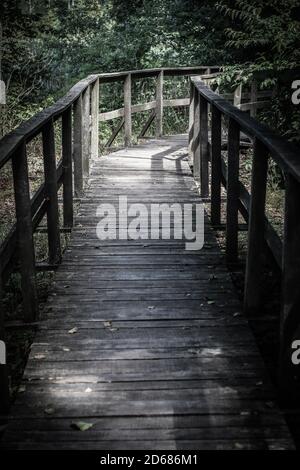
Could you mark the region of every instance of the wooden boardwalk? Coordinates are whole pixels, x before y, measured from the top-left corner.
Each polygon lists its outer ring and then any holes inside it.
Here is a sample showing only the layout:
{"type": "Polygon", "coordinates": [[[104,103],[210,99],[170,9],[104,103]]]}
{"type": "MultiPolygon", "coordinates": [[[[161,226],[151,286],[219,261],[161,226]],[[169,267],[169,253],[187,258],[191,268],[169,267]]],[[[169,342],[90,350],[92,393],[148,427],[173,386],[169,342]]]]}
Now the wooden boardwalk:
{"type": "Polygon", "coordinates": [[[294,448],[287,427],[274,401],[274,394],[253,337],[243,315],[218,245],[207,220],[205,231],[205,247],[199,252],[185,251],[183,240],[139,240],[99,241],[96,236],[97,206],[104,202],[116,204],[119,195],[127,195],[130,202],[152,203],[196,202],[200,200],[188,165],[185,136],[156,140],[117,152],[93,162],[88,186],[81,204],[69,245],[58,271],[40,322],[25,373],[22,392],[18,394],[3,445],[7,448],[22,449],[257,449],[286,449],[294,448]],[[79,421],[94,424],[86,432],[74,429],[79,421]]]}

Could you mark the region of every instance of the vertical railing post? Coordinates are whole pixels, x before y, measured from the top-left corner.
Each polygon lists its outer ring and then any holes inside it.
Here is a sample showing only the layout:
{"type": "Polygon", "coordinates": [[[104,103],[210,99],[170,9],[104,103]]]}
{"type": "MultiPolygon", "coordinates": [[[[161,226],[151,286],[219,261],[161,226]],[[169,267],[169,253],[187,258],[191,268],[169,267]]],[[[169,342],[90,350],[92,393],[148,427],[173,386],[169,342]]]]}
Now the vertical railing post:
{"type": "Polygon", "coordinates": [[[221,145],[222,141],[221,130],[222,118],[221,113],[213,104],[212,106],[211,138],[211,156],[212,160],[211,175],[211,219],[212,225],[220,225],[221,221],[221,186],[222,176],[221,153],[221,145]]]}
{"type": "Polygon", "coordinates": [[[163,134],[163,88],[164,74],[163,70],[161,70],[157,77],[156,90],[156,137],[161,137],[163,134]]]}
{"type": "Polygon", "coordinates": [[[91,144],[90,121],[90,87],[88,86],[82,95],[82,140],[83,176],[84,179],[88,177],[89,175],[90,158],[91,144]]]}
{"type": "Polygon", "coordinates": [[[126,76],[124,84],[124,107],[125,129],[125,146],[127,147],[131,145],[132,133],[132,129],[131,108],[131,75],[130,73],[126,76]]]}
{"type": "Polygon", "coordinates": [[[239,125],[231,118],[229,119],[228,134],[228,164],[227,187],[227,209],[226,232],[226,255],[228,263],[236,262],[238,257],[238,212],[239,190],[239,155],[240,133],[239,125]]]}
{"type": "Polygon", "coordinates": [[[74,129],[73,138],[74,146],[73,150],[74,168],[74,177],[75,197],[81,197],[83,192],[83,170],[82,147],[82,139],[83,135],[82,128],[82,97],[81,94],[75,102],[74,107],[74,122],[73,131],[74,129]]]}
{"type": "Polygon", "coordinates": [[[256,138],[254,144],[252,171],[251,193],[249,218],[248,241],[247,257],[245,278],[244,301],[244,311],[249,315],[256,314],[260,308],[261,286],[261,276],[263,264],[264,235],[265,217],[265,206],[267,178],[268,160],[268,152],[265,146],[256,138]]]}
{"type": "Polygon", "coordinates": [[[256,105],[257,99],[257,83],[254,79],[251,84],[251,94],[250,92],[251,97],[250,99],[251,103],[255,103],[256,104],[252,104],[250,110],[250,115],[253,117],[255,117],[257,113],[257,103],[256,105]]]}
{"type": "Polygon", "coordinates": [[[98,158],[99,146],[99,78],[92,84],[91,95],[91,155],[92,159],[98,158]]]}
{"type": "Polygon", "coordinates": [[[60,232],[59,221],[58,196],[57,173],[56,162],[54,129],[53,120],[45,125],[42,131],[43,141],[44,170],[45,180],[45,197],[47,201],[47,227],[49,251],[49,264],[59,264],[61,257],[60,232]]]}
{"type": "Polygon", "coordinates": [[[6,360],[6,345],[5,340],[4,317],[3,297],[2,286],[2,280],[0,275],[0,414],[8,414],[10,405],[10,394],[9,387],[8,372],[6,360]]]}
{"type": "Polygon", "coordinates": [[[71,228],[73,225],[73,183],[72,160],[72,108],[71,106],[62,114],[62,151],[63,179],[63,204],[64,226],[71,228]]]}
{"type": "Polygon", "coordinates": [[[285,183],[286,190],[284,224],[283,251],[282,297],[281,323],[280,332],[280,349],[279,372],[280,387],[282,400],[287,404],[292,406],[299,403],[299,365],[292,362],[292,355],[299,349],[300,331],[300,321],[299,317],[300,305],[299,283],[300,275],[300,246],[299,242],[300,238],[300,183],[291,175],[287,173],[285,183]],[[297,341],[296,346],[292,344],[297,341]]]}
{"type": "Polygon", "coordinates": [[[30,191],[28,173],[28,167],[26,151],[26,144],[22,143],[14,155],[12,161],[15,199],[17,226],[18,254],[20,262],[21,283],[23,303],[24,317],[25,321],[30,322],[35,321],[38,315],[37,293],[36,289],[35,266],[35,256],[30,197],[30,191]]]}
{"type": "Polygon", "coordinates": [[[194,128],[194,112],[195,114],[194,105],[194,99],[195,89],[194,85],[192,81],[190,81],[190,96],[189,115],[189,119],[188,140],[188,148],[189,158],[192,163],[193,146],[194,128]]]}
{"type": "Polygon", "coordinates": [[[239,85],[238,85],[234,92],[234,106],[238,107],[239,108],[241,104],[242,100],[242,84],[241,84],[239,85]]]}
{"type": "Polygon", "coordinates": [[[200,184],[201,196],[204,198],[208,197],[209,193],[209,157],[208,124],[208,104],[205,98],[200,95],[200,157],[200,184]]]}
{"type": "Polygon", "coordinates": [[[199,138],[200,134],[200,114],[199,97],[199,93],[196,87],[194,87],[194,118],[193,141],[193,176],[198,183],[200,180],[200,140],[199,138]]]}

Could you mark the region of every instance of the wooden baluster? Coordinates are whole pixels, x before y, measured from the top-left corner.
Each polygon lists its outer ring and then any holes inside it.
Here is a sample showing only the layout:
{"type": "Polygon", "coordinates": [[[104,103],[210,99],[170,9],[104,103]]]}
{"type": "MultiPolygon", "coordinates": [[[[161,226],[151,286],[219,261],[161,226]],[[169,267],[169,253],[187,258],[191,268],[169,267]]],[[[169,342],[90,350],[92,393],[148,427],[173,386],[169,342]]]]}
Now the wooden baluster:
{"type": "Polygon", "coordinates": [[[193,144],[193,174],[196,181],[200,182],[200,114],[199,97],[199,93],[195,86],[194,101],[194,121],[193,144]]]}
{"type": "MultiPolygon", "coordinates": [[[[251,103],[256,103],[257,101],[257,82],[255,81],[254,80],[251,84],[251,100],[250,98],[251,103]]],[[[253,117],[255,117],[257,113],[257,106],[256,104],[252,104],[250,110],[250,115],[253,117]]]]}
{"type": "Polygon", "coordinates": [[[208,197],[209,193],[209,152],[208,129],[208,104],[205,98],[200,95],[200,182],[201,196],[204,198],[208,197]]]}
{"type": "Polygon", "coordinates": [[[156,137],[161,137],[163,134],[163,88],[164,74],[163,70],[162,70],[157,77],[156,92],[156,137]]]}
{"type": "Polygon", "coordinates": [[[195,114],[194,106],[194,102],[195,88],[193,83],[191,80],[190,85],[190,95],[189,116],[189,120],[188,141],[188,148],[189,158],[192,164],[193,156],[193,146],[194,126],[194,112],[195,114]]]}
{"type": "Polygon", "coordinates": [[[212,158],[211,179],[211,219],[212,225],[220,225],[221,221],[221,180],[222,176],[221,155],[221,129],[222,121],[221,112],[212,104],[212,113],[211,136],[211,154],[212,158]]]}
{"type": "Polygon", "coordinates": [[[300,321],[299,317],[300,305],[300,292],[299,288],[300,272],[300,246],[299,242],[300,238],[300,184],[292,175],[288,174],[285,182],[286,190],[284,224],[283,255],[282,294],[281,327],[280,328],[280,365],[279,372],[281,396],[284,402],[291,406],[299,404],[299,365],[293,364],[292,359],[292,355],[298,348],[293,348],[293,341],[300,341],[300,321]]]}
{"type": "Polygon", "coordinates": [[[92,84],[91,99],[91,156],[93,159],[98,158],[99,146],[99,78],[92,84]]]}
{"type": "Polygon", "coordinates": [[[12,159],[16,213],[17,225],[18,255],[20,262],[21,283],[23,304],[24,317],[25,321],[30,322],[35,321],[38,316],[38,309],[36,285],[35,270],[35,255],[33,235],[29,181],[28,174],[28,167],[26,151],[26,145],[24,142],[17,150],[12,159]]]}
{"type": "Polygon", "coordinates": [[[261,276],[263,264],[264,234],[266,188],[267,180],[268,158],[268,152],[265,146],[257,139],[254,140],[254,148],[252,172],[251,194],[249,220],[247,257],[245,279],[244,304],[244,311],[249,315],[258,313],[260,305],[261,289],[261,276]]]}
{"type": "Polygon", "coordinates": [[[87,178],[89,175],[90,153],[91,149],[91,144],[90,121],[90,87],[86,87],[88,88],[83,92],[82,97],[82,148],[83,170],[83,179],[87,178]]]}
{"type": "Polygon", "coordinates": [[[74,146],[73,152],[74,166],[74,175],[75,197],[81,197],[83,193],[83,178],[82,141],[83,134],[82,129],[82,97],[81,95],[76,101],[74,105],[74,132],[73,136],[74,146]]]}
{"type": "Polygon", "coordinates": [[[131,75],[130,73],[126,76],[124,84],[124,107],[125,129],[125,147],[127,147],[131,145],[132,133],[132,129],[131,108],[131,75]]]}
{"type": "Polygon", "coordinates": [[[240,133],[239,125],[231,118],[229,119],[228,134],[228,165],[227,188],[227,210],[226,233],[226,256],[229,263],[237,261],[238,255],[238,211],[239,189],[239,155],[240,133]]]}
{"type": "Polygon", "coordinates": [[[9,412],[10,404],[9,382],[8,377],[8,371],[6,361],[6,347],[5,340],[4,317],[4,308],[2,298],[3,300],[2,284],[2,280],[0,276],[0,414],[6,414],[9,412]]]}
{"type": "Polygon", "coordinates": [[[48,202],[47,207],[47,227],[49,251],[49,264],[58,264],[61,259],[60,232],[59,223],[58,195],[56,159],[55,148],[55,141],[53,120],[45,125],[42,132],[43,140],[44,171],[45,177],[45,197],[48,202]]]}
{"type": "Polygon", "coordinates": [[[62,155],[63,173],[64,171],[63,180],[63,203],[64,225],[66,227],[73,227],[73,184],[72,161],[72,107],[70,107],[62,114],[62,155]]]}
{"type": "Polygon", "coordinates": [[[241,104],[242,100],[242,84],[241,84],[235,89],[234,94],[234,106],[235,106],[239,108],[241,104]]]}

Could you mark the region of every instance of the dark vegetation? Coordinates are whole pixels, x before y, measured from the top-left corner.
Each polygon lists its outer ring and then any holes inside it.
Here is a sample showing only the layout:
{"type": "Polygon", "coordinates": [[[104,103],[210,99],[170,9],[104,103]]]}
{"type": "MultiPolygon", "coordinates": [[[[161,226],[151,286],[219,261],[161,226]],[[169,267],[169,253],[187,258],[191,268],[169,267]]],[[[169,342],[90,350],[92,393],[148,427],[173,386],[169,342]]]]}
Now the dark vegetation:
{"type": "MultiPolygon", "coordinates": [[[[7,105],[1,108],[0,134],[4,135],[26,119],[53,102],[79,80],[90,73],[172,66],[219,65],[223,67],[218,83],[223,90],[232,90],[240,83],[248,83],[257,75],[262,77],[259,81],[261,89],[274,89],[269,108],[260,112],[258,118],[265,121],[288,139],[300,145],[300,107],[291,103],[291,78],[299,66],[300,62],[299,34],[300,30],[300,10],[297,0],[222,0],[218,1],[181,0],[3,0],[0,7],[2,30],[2,56],[1,79],[5,81],[7,92],[7,105]]],[[[273,371],[276,360],[274,353],[277,341],[278,301],[271,293],[278,292],[278,278],[266,273],[267,286],[265,304],[267,322],[258,331],[261,345],[273,371]]],[[[12,374],[14,387],[18,382],[30,345],[33,329],[7,328],[11,336],[9,352],[14,364],[12,374]]],[[[10,165],[1,170],[0,189],[0,235],[1,241],[14,221],[13,191],[10,165]]],[[[267,209],[277,227],[282,226],[283,178],[273,165],[269,170],[268,204],[267,209]]],[[[43,175],[39,140],[34,140],[30,150],[30,179],[33,193],[43,175]]],[[[104,86],[101,90],[101,111],[111,110],[122,106],[122,93],[117,84],[104,86]]],[[[165,113],[164,127],[165,133],[184,132],[187,126],[187,112],[172,109],[165,113]]],[[[6,303],[9,321],[20,317],[15,311],[20,299],[18,275],[14,275],[7,288],[6,303]]],[[[188,81],[180,79],[166,83],[165,98],[188,97],[188,81]]],[[[154,93],[154,83],[149,79],[134,87],[133,103],[147,101],[154,93]]],[[[251,171],[251,150],[242,155],[241,164],[244,181],[249,187],[249,175],[251,171]]],[[[244,266],[240,265],[232,273],[237,286],[242,291],[244,266]]],[[[50,275],[40,275],[40,298],[46,295],[50,275]]],[[[40,233],[38,247],[40,260],[46,256],[44,235],[40,233]]],[[[106,141],[111,131],[110,124],[101,127],[101,140],[106,141]]],[[[134,118],[133,128],[138,130],[140,118],[134,118]]],[[[241,248],[245,246],[246,238],[241,234],[241,248]]]]}

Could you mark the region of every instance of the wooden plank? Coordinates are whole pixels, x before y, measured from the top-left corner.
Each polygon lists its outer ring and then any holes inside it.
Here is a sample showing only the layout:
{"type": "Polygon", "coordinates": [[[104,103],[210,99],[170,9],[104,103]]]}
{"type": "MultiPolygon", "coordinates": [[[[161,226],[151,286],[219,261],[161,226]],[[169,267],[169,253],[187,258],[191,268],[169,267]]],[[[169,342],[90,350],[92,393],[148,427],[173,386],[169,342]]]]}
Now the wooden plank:
{"type": "Polygon", "coordinates": [[[263,267],[265,214],[265,205],[267,178],[268,162],[268,151],[259,141],[255,140],[254,145],[254,150],[252,168],[251,197],[250,208],[247,257],[245,280],[244,303],[244,310],[248,315],[257,314],[261,305],[261,275],[263,267]]]}
{"type": "Polygon", "coordinates": [[[80,95],[74,105],[74,115],[73,134],[74,148],[73,152],[74,166],[74,188],[76,197],[81,197],[83,193],[83,128],[82,105],[82,96],[80,95]]]}
{"type": "Polygon", "coordinates": [[[164,105],[163,98],[163,92],[164,72],[162,71],[158,74],[157,78],[156,87],[156,137],[161,137],[163,134],[163,109],[164,105]]]}
{"type": "Polygon", "coordinates": [[[228,128],[228,169],[227,192],[227,202],[226,206],[227,210],[226,227],[226,256],[229,263],[236,261],[238,256],[238,211],[239,189],[239,149],[240,129],[237,123],[232,119],[230,118],[228,128]]]}
{"type": "Polygon", "coordinates": [[[125,122],[125,120],[123,117],[117,127],[113,130],[113,132],[111,136],[107,142],[105,146],[106,147],[110,147],[113,143],[117,136],[124,126],[125,122]]]}
{"type": "Polygon", "coordinates": [[[35,273],[35,254],[33,238],[32,216],[31,211],[30,194],[26,148],[25,144],[22,144],[14,155],[12,163],[13,167],[14,190],[15,196],[17,227],[17,235],[18,253],[20,262],[21,282],[23,309],[24,319],[29,322],[35,320],[38,315],[38,310],[36,284],[35,273]]]}
{"type": "Polygon", "coordinates": [[[132,130],[131,109],[131,74],[128,74],[125,79],[124,84],[124,107],[125,129],[125,147],[131,146],[132,130]]]}
{"type": "Polygon", "coordinates": [[[175,99],[171,99],[167,100],[168,99],[163,100],[163,107],[185,107],[189,106],[190,102],[190,98],[179,98],[175,99]]]}
{"type": "Polygon", "coordinates": [[[72,155],[73,150],[72,145],[72,109],[71,107],[62,115],[62,154],[63,176],[63,205],[64,227],[73,227],[73,178],[72,155]]]}
{"type": "Polygon", "coordinates": [[[94,84],[91,87],[91,156],[93,159],[98,158],[99,154],[99,80],[96,80],[94,84]]]}
{"type": "Polygon", "coordinates": [[[87,178],[89,174],[90,161],[91,149],[91,143],[90,120],[90,115],[91,99],[90,86],[84,92],[82,96],[82,149],[83,171],[83,178],[87,178]]]}
{"type": "Polygon", "coordinates": [[[6,346],[5,339],[4,314],[3,295],[2,280],[0,276],[0,414],[4,415],[8,414],[10,410],[10,393],[9,388],[8,367],[6,361],[6,346]]]}
{"type": "Polygon", "coordinates": [[[49,259],[49,264],[58,264],[61,259],[61,250],[60,239],[59,222],[58,199],[57,190],[58,192],[56,161],[55,145],[54,126],[52,121],[43,128],[43,154],[44,164],[45,186],[45,197],[47,201],[47,219],[48,237],[49,259]]]}
{"type": "Polygon", "coordinates": [[[196,181],[199,182],[200,180],[200,112],[199,93],[195,89],[194,100],[194,122],[193,145],[193,174],[196,181]]]}
{"type": "Polygon", "coordinates": [[[222,119],[220,111],[214,106],[212,106],[211,129],[211,158],[212,162],[211,169],[211,221],[213,225],[220,225],[221,221],[221,181],[222,177],[221,154],[221,139],[222,119]]]}
{"type": "Polygon", "coordinates": [[[188,139],[188,147],[189,157],[192,164],[193,154],[193,147],[194,127],[194,98],[195,88],[192,82],[190,82],[190,90],[189,111],[189,118],[188,139]]]}
{"type": "Polygon", "coordinates": [[[199,135],[200,155],[200,184],[201,196],[205,198],[209,196],[209,159],[208,136],[208,104],[206,100],[203,96],[200,96],[200,131],[199,135]]]}
{"type": "MultiPolygon", "coordinates": [[[[101,121],[105,121],[110,120],[121,117],[124,117],[125,114],[124,109],[125,108],[122,108],[115,110],[101,113],[99,116],[99,120],[101,121]]],[[[150,102],[133,105],[131,107],[131,114],[143,112],[150,110],[152,110],[156,108],[156,101],[152,101],[150,102]]]]}
{"type": "Polygon", "coordinates": [[[152,111],[149,116],[142,128],[140,133],[138,137],[139,138],[143,138],[145,136],[147,131],[154,120],[155,118],[155,111],[152,111]]]}

